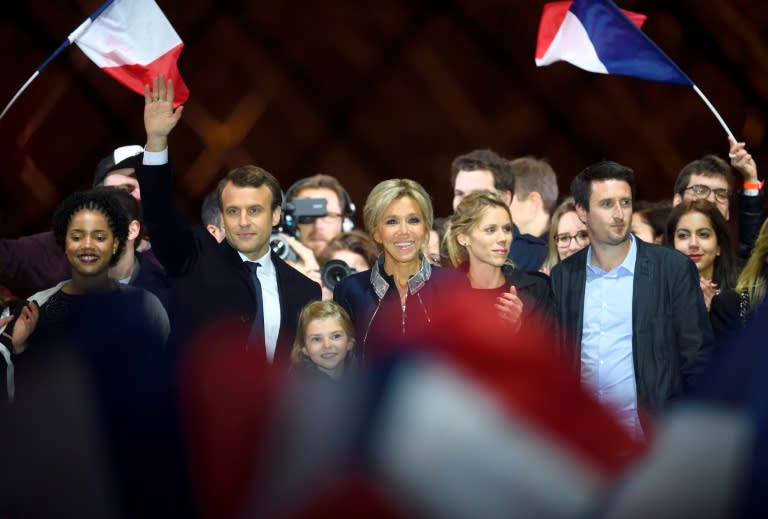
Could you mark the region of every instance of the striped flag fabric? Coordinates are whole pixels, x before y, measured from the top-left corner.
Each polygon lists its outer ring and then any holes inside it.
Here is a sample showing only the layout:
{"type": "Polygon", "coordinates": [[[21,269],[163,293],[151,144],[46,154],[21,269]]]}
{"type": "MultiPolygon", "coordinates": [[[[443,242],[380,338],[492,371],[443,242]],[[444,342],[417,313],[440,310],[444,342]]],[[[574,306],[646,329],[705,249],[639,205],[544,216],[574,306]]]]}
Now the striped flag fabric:
{"type": "Polygon", "coordinates": [[[539,28],[535,60],[537,66],[545,66],[558,61],[565,61],[590,72],[627,76],[648,80],[694,86],[693,81],[650,39],[640,29],[646,18],[644,15],[620,9],[611,0],[575,0],[545,3],[539,28]]]}
{"type": "Polygon", "coordinates": [[[115,0],[105,4],[85,21],[69,38],[97,65],[105,72],[130,89],[143,95],[144,85],[151,84],[153,78],[162,74],[173,81],[175,89],[174,107],[184,104],[189,96],[189,91],[180,75],[177,64],[184,45],[179,36],[154,0],[115,0]]]}

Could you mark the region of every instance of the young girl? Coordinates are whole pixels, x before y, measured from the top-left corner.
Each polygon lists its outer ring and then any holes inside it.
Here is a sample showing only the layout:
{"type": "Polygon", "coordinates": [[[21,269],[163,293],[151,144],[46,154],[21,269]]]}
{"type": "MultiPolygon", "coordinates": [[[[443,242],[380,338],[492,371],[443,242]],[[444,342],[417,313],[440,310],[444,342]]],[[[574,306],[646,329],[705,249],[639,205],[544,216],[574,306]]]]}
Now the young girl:
{"type": "Polygon", "coordinates": [[[292,363],[318,370],[336,380],[342,375],[351,355],[351,351],[354,345],[354,329],[349,315],[343,307],[333,300],[311,302],[303,308],[298,319],[297,332],[291,355],[292,363]]]}

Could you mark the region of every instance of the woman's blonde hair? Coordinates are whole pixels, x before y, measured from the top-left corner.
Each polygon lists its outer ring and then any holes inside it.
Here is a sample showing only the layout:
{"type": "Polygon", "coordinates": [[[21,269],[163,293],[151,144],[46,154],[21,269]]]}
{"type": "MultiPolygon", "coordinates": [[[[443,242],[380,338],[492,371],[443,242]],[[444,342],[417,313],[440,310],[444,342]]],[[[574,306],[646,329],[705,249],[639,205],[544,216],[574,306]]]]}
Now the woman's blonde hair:
{"type": "Polygon", "coordinates": [[[488,190],[475,191],[464,197],[457,207],[454,213],[447,221],[443,241],[444,247],[450,262],[455,267],[467,261],[468,255],[466,248],[459,243],[458,234],[470,234],[488,209],[496,207],[503,209],[509,215],[510,223],[512,223],[512,218],[509,208],[502,197],[496,192],[488,190]]]}
{"type": "Polygon", "coordinates": [[[350,317],[346,310],[339,304],[332,300],[310,302],[302,308],[298,318],[296,335],[291,352],[291,361],[294,363],[300,363],[309,362],[308,358],[302,351],[306,344],[306,334],[309,323],[318,319],[334,318],[338,321],[350,341],[355,341],[355,331],[350,317]]]}
{"type": "Polygon", "coordinates": [[[743,269],[738,277],[735,290],[739,293],[746,292],[749,298],[750,308],[754,309],[764,300],[766,291],[766,282],[764,274],[768,257],[768,218],[763,223],[751,254],[743,269]]]}
{"type": "Polygon", "coordinates": [[[410,197],[418,206],[422,214],[427,231],[432,229],[434,218],[432,202],[426,190],[416,181],[409,179],[390,179],[381,182],[372,189],[367,198],[363,211],[364,224],[367,231],[372,238],[380,219],[387,209],[395,200],[404,197],[410,197]]]}
{"type": "Polygon", "coordinates": [[[544,270],[550,271],[560,260],[559,254],[557,248],[557,243],[556,238],[558,233],[559,223],[560,219],[566,214],[570,212],[576,212],[576,207],[574,197],[567,197],[555,210],[551,217],[548,236],[547,251],[547,255],[543,263],[542,268],[544,270]]]}

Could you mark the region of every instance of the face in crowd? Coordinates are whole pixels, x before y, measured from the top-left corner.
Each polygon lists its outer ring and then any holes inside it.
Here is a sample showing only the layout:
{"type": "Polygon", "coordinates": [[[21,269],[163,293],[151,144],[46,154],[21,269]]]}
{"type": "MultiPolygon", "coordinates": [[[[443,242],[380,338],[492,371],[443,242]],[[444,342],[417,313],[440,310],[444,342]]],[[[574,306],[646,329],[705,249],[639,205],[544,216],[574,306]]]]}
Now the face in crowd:
{"type": "Polygon", "coordinates": [[[82,209],[72,215],[66,231],[64,252],[75,274],[82,277],[95,277],[103,275],[108,271],[112,259],[118,248],[119,242],[115,237],[104,213],[98,210],[82,209]]]}
{"type": "Polygon", "coordinates": [[[576,211],[568,211],[561,216],[558,222],[557,233],[554,238],[556,243],[558,256],[561,261],[588,246],[590,242],[586,225],[580,219],[576,211]]]}
{"type": "Polygon", "coordinates": [[[135,176],[135,172],[133,168],[125,168],[112,171],[106,177],[103,182],[103,186],[112,186],[117,187],[126,191],[137,200],[141,201],[141,195],[138,181],[135,176]]]}
{"type": "Polygon", "coordinates": [[[628,238],[633,211],[631,186],[626,181],[614,179],[591,181],[591,191],[589,201],[589,210],[576,206],[580,219],[585,222],[589,233],[590,243],[594,246],[618,246],[628,238]]]}
{"type": "Polygon", "coordinates": [[[322,371],[332,376],[337,376],[342,368],[345,358],[354,345],[354,339],[349,336],[337,318],[331,317],[313,319],[306,325],[305,342],[301,352],[307,357],[322,371]]]}
{"type": "Polygon", "coordinates": [[[483,264],[498,268],[505,264],[512,241],[512,221],[509,211],[497,206],[490,206],[483,211],[480,218],[475,222],[467,235],[462,233],[457,236],[459,243],[465,246],[470,264],[483,264]]]}
{"type": "Polygon", "coordinates": [[[721,175],[709,176],[698,174],[692,174],[685,189],[681,198],[679,194],[675,194],[674,201],[675,206],[682,200],[689,201],[700,199],[705,199],[713,203],[727,221],[729,218],[729,205],[731,193],[727,178],[721,175]]]}
{"type": "Polygon", "coordinates": [[[338,195],[332,189],[323,187],[308,187],[300,190],[294,198],[310,198],[326,200],[326,216],[316,218],[310,223],[298,223],[299,237],[300,242],[312,250],[316,256],[320,254],[330,240],[342,232],[343,213],[338,195]]]}
{"type": "Polygon", "coordinates": [[[385,267],[390,263],[394,262],[404,264],[420,264],[420,255],[428,233],[424,216],[417,202],[411,196],[403,196],[394,200],[386,209],[377,223],[372,235],[373,239],[382,247],[385,257],[385,267]]]}
{"type": "Polygon", "coordinates": [[[466,171],[462,170],[457,173],[454,187],[453,210],[455,211],[457,207],[463,198],[472,192],[483,190],[495,191],[495,181],[493,173],[488,170],[476,170],[466,171]]]}
{"type": "Polygon", "coordinates": [[[266,184],[256,187],[240,187],[229,181],[221,192],[222,221],[227,242],[234,248],[245,255],[250,260],[255,260],[265,255],[269,249],[269,242],[273,226],[278,224],[281,211],[280,207],[271,210],[272,200],[272,193],[266,184]]]}
{"type": "Polygon", "coordinates": [[[690,211],[681,216],[674,230],[674,247],[687,256],[695,263],[700,275],[707,279],[712,279],[715,260],[720,254],[720,249],[715,231],[712,223],[708,216],[698,211],[690,211]]]}

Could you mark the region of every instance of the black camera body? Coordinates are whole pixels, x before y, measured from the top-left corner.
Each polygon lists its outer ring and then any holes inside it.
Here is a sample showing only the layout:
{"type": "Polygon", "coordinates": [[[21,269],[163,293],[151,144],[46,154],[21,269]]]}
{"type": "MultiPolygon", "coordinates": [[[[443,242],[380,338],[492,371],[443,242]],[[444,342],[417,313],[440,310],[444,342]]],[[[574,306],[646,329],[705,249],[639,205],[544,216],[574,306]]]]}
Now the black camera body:
{"type": "Polygon", "coordinates": [[[311,223],[315,218],[322,217],[327,215],[327,200],[320,198],[299,198],[284,203],[281,212],[280,222],[273,229],[270,239],[270,247],[281,259],[289,261],[296,261],[298,258],[295,252],[288,244],[278,233],[284,233],[293,236],[298,236],[298,223],[311,223]]]}
{"type": "Polygon", "coordinates": [[[320,272],[322,284],[331,291],[340,282],[345,278],[352,274],[357,272],[357,270],[351,267],[345,262],[342,260],[333,259],[326,262],[322,267],[320,272]]]}

